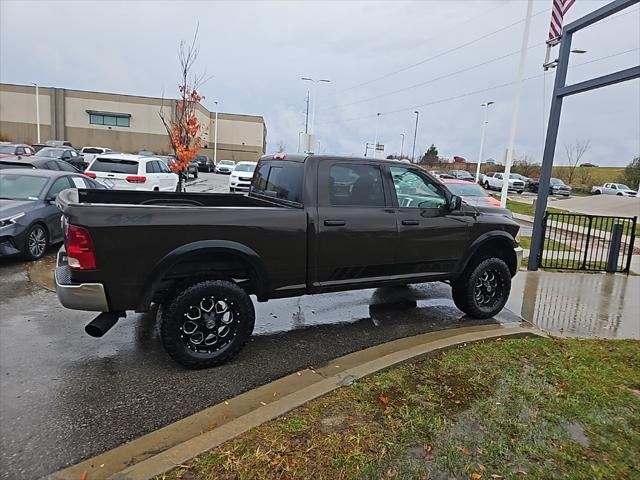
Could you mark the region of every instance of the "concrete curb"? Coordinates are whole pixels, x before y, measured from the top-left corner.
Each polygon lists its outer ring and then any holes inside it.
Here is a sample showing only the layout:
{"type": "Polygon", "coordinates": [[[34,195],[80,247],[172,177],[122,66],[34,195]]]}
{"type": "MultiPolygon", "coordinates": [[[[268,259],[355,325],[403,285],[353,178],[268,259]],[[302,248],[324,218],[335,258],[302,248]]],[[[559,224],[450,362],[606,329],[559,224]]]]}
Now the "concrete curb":
{"type": "Polygon", "coordinates": [[[520,326],[485,325],[438,331],[392,341],[341,357],[316,370],[307,369],[290,375],[211,407],[112,450],[50,475],[49,480],[77,480],[86,471],[88,480],[146,480],[166,472],[215,447],[265,422],[273,419],[316,398],[371,374],[409,360],[461,344],[510,336],[515,337],[541,335],[539,331],[520,326]]]}

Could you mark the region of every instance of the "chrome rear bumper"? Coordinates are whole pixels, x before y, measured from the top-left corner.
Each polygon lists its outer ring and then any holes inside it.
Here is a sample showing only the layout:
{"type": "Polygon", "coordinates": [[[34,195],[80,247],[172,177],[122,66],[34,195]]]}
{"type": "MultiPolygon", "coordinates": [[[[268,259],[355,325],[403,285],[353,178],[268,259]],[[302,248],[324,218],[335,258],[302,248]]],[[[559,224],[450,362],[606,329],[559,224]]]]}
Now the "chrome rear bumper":
{"type": "Polygon", "coordinates": [[[101,283],[89,283],[75,284],[71,282],[70,270],[66,262],[66,253],[62,249],[58,254],[57,266],[54,273],[56,288],[56,293],[61,304],[67,308],[77,310],[108,312],[109,308],[104,287],[101,283]]]}

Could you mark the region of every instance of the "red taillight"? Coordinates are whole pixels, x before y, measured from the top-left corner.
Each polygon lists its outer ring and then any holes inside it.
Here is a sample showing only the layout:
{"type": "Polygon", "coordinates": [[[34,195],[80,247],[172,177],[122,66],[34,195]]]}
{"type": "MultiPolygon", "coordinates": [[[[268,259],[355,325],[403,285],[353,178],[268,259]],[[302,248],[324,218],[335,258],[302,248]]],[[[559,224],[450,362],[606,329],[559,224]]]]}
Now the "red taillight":
{"type": "Polygon", "coordinates": [[[132,183],[136,183],[141,184],[146,182],[146,177],[144,176],[127,176],[126,179],[127,182],[132,183]]]}
{"type": "Polygon", "coordinates": [[[76,270],[91,270],[96,269],[96,262],[93,242],[90,233],[85,228],[70,224],[68,224],[66,230],[66,245],[69,268],[76,270]]]}
{"type": "Polygon", "coordinates": [[[286,156],[286,154],[281,152],[274,154],[273,158],[276,160],[285,160],[286,156]]]}
{"type": "Polygon", "coordinates": [[[97,178],[97,175],[95,173],[91,172],[84,172],[84,175],[90,178],[95,179],[97,178]]]}

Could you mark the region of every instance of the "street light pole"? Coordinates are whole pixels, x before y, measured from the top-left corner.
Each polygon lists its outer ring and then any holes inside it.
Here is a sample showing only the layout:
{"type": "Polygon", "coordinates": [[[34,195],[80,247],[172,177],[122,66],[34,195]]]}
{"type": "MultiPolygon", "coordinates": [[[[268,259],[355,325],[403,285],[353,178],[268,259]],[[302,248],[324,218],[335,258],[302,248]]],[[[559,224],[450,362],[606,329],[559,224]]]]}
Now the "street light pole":
{"type": "Polygon", "coordinates": [[[40,144],[41,142],[40,119],[39,100],[39,87],[37,83],[30,82],[35,86],[36,104],[36,112],[37,134],[37,143],[40,144]]]}
{"type": "Polygon", "coordinates": [[[378,134],[379,118],[380,120],[381,113],[377,113],[376,118],[375,136],[373,149],[374,147],[373,158],[376,159],[377,157],[377,150],[378,138],[378,134]]]}
{"type": "Polygon", "coordinates": [[[414,134],[413,144],[411,162],[415,164],[415,153],[416,141],[418,125],[419,115],[419,111],[413,111],[416,115],[415,127],[414,134]]]}
{"type": "Polygon", "coordinates": [[[478,182],[480,173],[481,163],[482,163],[484,146],[486,125],[487,125],[488,107],[496,102],[491,101],[481,104],[481,107],[484,107],[484,115],[481,134],[480,147],[477,165],[476,175],[475,179],[476,183],[478,182]]]}
{"type": "Polygon", "coordinates": [[[400,155],[400,159],[402,159],[403,154],[403,150],[405,135],[404,133],[401,133],[401,146],[400,155]]]}
{"type": "Polygon", "coordinates": [[[300,131],[298,135],[298,146],[297,150],[298,154],[300,152],[301,142],[301,135],[305,133],[306,132],[300,131]]]}
{"type": "Polygon", "coordinates": [[[218,101],[214,101],[215,107],[216,105],[215,117],[214,138],[214,160],[213,158],[214,165],[217,165],[217,153],[218,131],[218,101]]]}
{"type": "Polygon", "coordinates": [[[317,101],[317,84],[321,82],[326,83],[330,83],[331,81],[327,79],[320,79],[316,80],[309,77],[300,77],[304,81],[309,81],[313,83],[312,108],[311,120],[310,131],[311,135],[315,133],[315,117],[317,101]]]}

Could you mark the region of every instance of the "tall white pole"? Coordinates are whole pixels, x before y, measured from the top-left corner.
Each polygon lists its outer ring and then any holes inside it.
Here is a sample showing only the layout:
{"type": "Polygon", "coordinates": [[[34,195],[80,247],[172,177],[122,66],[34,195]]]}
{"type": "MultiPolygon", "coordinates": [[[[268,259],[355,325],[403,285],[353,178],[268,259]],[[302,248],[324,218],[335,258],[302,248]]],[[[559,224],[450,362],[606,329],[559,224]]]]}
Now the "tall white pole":
{"type": "Polygon", "coordinates": [[[31,83],[35,86],[36,106],[36,112],[37,134],[37,143],[40,144],[41,142],[40,118],[39,101],[39,88],[38,84],[35,83],[31,83]]]}
{"type": "Polygon", "coordinates": [[[217,165],[217,152],[218,130],[218,103],[219,102],[215,101],[216,108],[215,117],[214,138],[214,165],[217,165]]]}
{"type": "Polygon", "coordinates": [[[378,113],[377,112],[376,121],[375,133],[373,158],[377,158],[377,153],[378,135],[378,127],[380,116],[382,114],[378,113]]]}
{"type": "Polygon", "coordinates": [[[405,135],[404,133],[401,133],[401,144],[400,155],[400,159],[402,159],[403,154],[403,150],[405,135]]]}
{"type": "Polygon", "coordinates": [[[483,123],[482,125],[481,136],[479,154],[478,158],[476,174],[475,179],[476,183],[478,182],[480,173],[481,165],[483,158],[483,154],[485,138],[485,134],[487,122],[488,112],[489,106],[495,102],[487,102],[481,105],[484,107],[483,123]]]}
{"type": "Polygon", "coordinates": [[[504,173],[503,178],[503,182],[501,194],[501,207],[506,208],[508,190],[511,166],[513,159],[513,155],[521,97],[524,72],[531,21],[532,16],[533,0],[528,0],[527,7],[527,11],[523,36],[522,40],[520,60],[516,82],[514,103],[511,122],[510,134],[504,173]]]}

